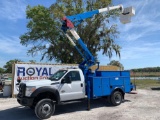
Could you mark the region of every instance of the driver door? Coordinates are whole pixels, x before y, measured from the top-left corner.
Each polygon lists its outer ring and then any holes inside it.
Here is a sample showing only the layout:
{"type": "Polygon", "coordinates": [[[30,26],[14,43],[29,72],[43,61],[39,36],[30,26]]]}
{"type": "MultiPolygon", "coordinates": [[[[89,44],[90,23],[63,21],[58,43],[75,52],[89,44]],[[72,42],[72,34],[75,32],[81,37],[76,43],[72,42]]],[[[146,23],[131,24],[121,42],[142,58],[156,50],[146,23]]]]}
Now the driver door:
{"type": "Polygon", "coordinates": [[[72,83],[62,83],[60,89],[59,89],[61,101],[73,100],[78,99],[84,98],[85,96],[84,84],[81,80],[80,74],[78,70],[77,72],[76,70],[74,71],[70,71],[65,75],[64,79],[69,79],[70,76],[71,82],[72,83]]]}

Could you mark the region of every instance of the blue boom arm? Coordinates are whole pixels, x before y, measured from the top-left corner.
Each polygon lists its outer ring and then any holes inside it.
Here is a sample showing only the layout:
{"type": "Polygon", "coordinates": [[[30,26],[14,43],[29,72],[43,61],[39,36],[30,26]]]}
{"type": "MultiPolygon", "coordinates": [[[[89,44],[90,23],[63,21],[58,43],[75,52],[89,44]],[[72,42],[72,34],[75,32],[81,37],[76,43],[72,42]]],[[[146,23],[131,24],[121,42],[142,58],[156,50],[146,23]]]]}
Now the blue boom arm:
{"type": "Polygon", "coordinates": [[[88,49],[82,40],[77,33],[74,28],[75,27],[79,24],[84,20],[88,18],[90,18],[94,16],[96,14],[102,13],[103,12],[107,12],[111,10],[118,9],[124,10],[123,9],[122,5],[117,5],[119,6],[108,7],[92,11],[86,12],[84,13],[71,16],[67,16],[62,18],[63,23],[61,28],[65,34],[72,44],[77,50],[84,59],[84,60],[79,66],[82,70],[84,74],[84,76],[87,72],[89,67],[95,64],[96,64],[95,58],[94,57],[88,49]],[[77,41],[77,42],[81,47],[83,51],[81,53],[81,51],[76,45],[69,35],[66,32],[67,30],[71,32],[71,33],[77,41]]]}

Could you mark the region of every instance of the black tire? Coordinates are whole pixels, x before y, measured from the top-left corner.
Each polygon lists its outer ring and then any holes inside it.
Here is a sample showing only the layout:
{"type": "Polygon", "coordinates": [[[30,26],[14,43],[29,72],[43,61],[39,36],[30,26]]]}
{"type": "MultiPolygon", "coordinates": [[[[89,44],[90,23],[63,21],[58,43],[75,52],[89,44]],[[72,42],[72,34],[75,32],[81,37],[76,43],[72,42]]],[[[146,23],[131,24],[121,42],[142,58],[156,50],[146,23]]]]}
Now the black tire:
{"type": "Polygon", "coordinates": [[[111,96],[110,98],[111,102],[112,105],[115,106],[120,105],[122,103],[123,97],[121,93],[122,92],[116,91],[114,91],[111,96]]]}
{"type": "Polygon", "coordinates": [[[43,99],[41,100],[36,104],[35,111],[36,116],[40,119],[47,119],[51,117],[55,111],[55,106],[54,102],[50,99],[43,99]]]}
{"type": "Polygon", "coordinates": [[[20,105],[24,106],[19,102],[21,101],[17,99],[17,101],[20,105]]]}

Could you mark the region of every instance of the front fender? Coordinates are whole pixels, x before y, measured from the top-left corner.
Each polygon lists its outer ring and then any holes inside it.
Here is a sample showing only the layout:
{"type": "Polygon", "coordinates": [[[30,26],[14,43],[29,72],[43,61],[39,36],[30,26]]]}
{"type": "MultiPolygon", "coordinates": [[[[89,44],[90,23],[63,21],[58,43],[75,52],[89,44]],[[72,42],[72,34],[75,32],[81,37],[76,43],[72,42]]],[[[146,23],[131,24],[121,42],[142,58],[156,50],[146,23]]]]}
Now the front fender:
{"type": "Polygon", "coordinates": [[[53,94],[57,103],[61,102],[60,101],[60,98],[59,91],[56,89],[52,87],[48,86],[44,86],[44,87],[37,88],[31,95],[31,97],[35,97],[42,93],[47,93],[48,92],[53,94]]]}

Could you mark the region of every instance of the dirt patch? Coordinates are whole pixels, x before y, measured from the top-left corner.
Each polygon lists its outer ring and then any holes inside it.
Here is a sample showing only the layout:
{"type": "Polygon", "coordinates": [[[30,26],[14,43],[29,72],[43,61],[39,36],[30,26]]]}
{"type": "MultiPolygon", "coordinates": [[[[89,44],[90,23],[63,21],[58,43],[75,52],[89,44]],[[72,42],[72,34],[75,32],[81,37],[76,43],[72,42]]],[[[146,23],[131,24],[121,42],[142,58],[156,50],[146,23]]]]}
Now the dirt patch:
{"type": "MultiPolygon", "coordinates": [[[[56,106],[56,109],[55,114],[48,120],[136,120],[159,120],[160,118],[160,103],[159,101],[160,97],[160,93],[159,89],[157,90],[139,90],[141,89],[137,90],[138,94],[126,94],[125,99],[125,101],[119,106],[114,107],[109,105],[106,101],[105,99],[92,100],[91,103],[91,110],[89,111],[86,110],[87,106],[86,101],[56,106]]],[[[35,114],[34,115],[34,111],[27,107],[20,106],[17,102],[15,98],[0,98],[0,119],[5,120],[29,120],[33,119],[36,120],[37,118],[35,114]]]]}

